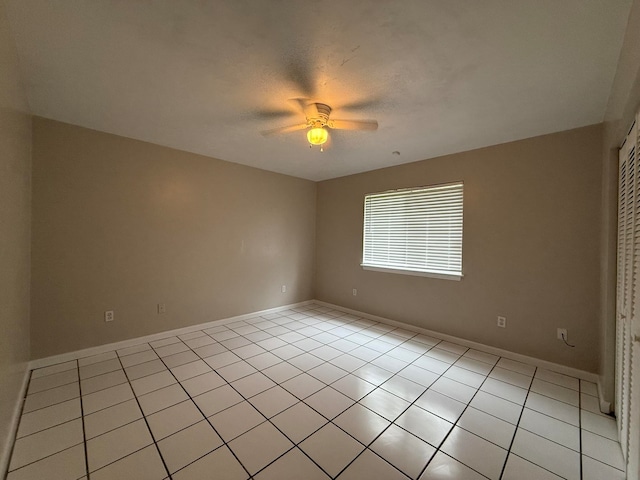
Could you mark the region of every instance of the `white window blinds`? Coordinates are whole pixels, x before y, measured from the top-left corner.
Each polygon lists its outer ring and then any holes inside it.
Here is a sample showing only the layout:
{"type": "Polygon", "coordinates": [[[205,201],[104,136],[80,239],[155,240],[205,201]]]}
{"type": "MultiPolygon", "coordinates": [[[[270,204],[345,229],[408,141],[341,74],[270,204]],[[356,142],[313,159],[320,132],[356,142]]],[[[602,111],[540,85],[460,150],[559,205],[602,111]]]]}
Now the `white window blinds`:
{"type": "Polygon", "coordinates": [[[409,273],[413,272],[458,277],[462,276],[463,193],[463,182],[458,183],[384,192],[366,195],[364,204],[363,267],[389,269],[409,273]]]}

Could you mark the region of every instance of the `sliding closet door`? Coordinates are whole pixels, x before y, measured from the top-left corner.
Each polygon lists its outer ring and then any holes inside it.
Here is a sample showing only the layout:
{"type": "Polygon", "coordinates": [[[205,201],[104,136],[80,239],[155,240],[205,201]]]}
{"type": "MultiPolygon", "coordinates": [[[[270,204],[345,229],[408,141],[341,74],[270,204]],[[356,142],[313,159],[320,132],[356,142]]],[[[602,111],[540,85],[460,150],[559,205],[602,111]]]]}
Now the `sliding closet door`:
{"type": "Polygon", "coordinates": [[[619,161],[618,234],[616,345],[616,397],[615,408],[620,441],[628,468],[628,478],[639,478],[631,472],[637,471],[640,453],[640,397],[638,389],[640,378],[640,346],[638,342],[638,328],[640,322],[640,175],[638,161],[638,130],[635,124],[620,151],[619,161]]]}

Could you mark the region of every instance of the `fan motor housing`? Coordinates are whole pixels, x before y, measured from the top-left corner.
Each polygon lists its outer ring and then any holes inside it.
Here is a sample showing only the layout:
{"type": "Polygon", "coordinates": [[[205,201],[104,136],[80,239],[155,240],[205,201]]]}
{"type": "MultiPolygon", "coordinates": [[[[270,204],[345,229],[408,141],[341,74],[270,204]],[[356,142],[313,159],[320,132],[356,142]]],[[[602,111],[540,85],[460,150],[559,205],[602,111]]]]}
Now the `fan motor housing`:
{"type": "Polygon", "coordinates": [[[327,124],[331,111],[331,107],[325,104],[319,103],[315,103],[318,113],[318,118],[310,118],[307,120],[314,122],[318,121],[322,123],[323,126],[327,124]]]}

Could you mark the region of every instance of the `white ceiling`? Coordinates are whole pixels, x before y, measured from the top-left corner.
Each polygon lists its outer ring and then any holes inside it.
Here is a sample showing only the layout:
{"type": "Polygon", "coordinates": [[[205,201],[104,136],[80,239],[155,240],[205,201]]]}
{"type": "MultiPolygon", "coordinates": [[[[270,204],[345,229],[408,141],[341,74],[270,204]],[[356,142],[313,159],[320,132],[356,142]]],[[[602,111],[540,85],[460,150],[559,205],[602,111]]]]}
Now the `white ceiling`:
{"type": "Polygon", "coordinates": [[[321,180],[601,122],[605,112],[632,0],[325,0],[316,2],[296,0],[56,0],[6,0],[32,114],[308,179],[321,180]],[[265,138],[259,131],[305,121],[288,99],[303,97],[333,106],[332,118],[379,120],[377,132],[331,131],[331,143],[324,153],[309,148],[303,131],[265,138]]]}

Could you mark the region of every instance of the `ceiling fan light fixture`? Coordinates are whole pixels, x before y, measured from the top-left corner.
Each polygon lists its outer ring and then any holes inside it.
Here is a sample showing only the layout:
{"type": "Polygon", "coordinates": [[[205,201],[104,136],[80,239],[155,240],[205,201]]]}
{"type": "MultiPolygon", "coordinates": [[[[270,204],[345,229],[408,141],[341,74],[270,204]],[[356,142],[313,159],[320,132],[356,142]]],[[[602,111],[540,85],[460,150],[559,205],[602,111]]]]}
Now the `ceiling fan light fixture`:
{"type": "Polygon", "coordinates": [[[316,127],[311,129],[307,132],[307,136],[308,142],[312,145],[322,145],[327,142],[328,137],[328,133],[326,129],[322,127],[316,127]]]}

